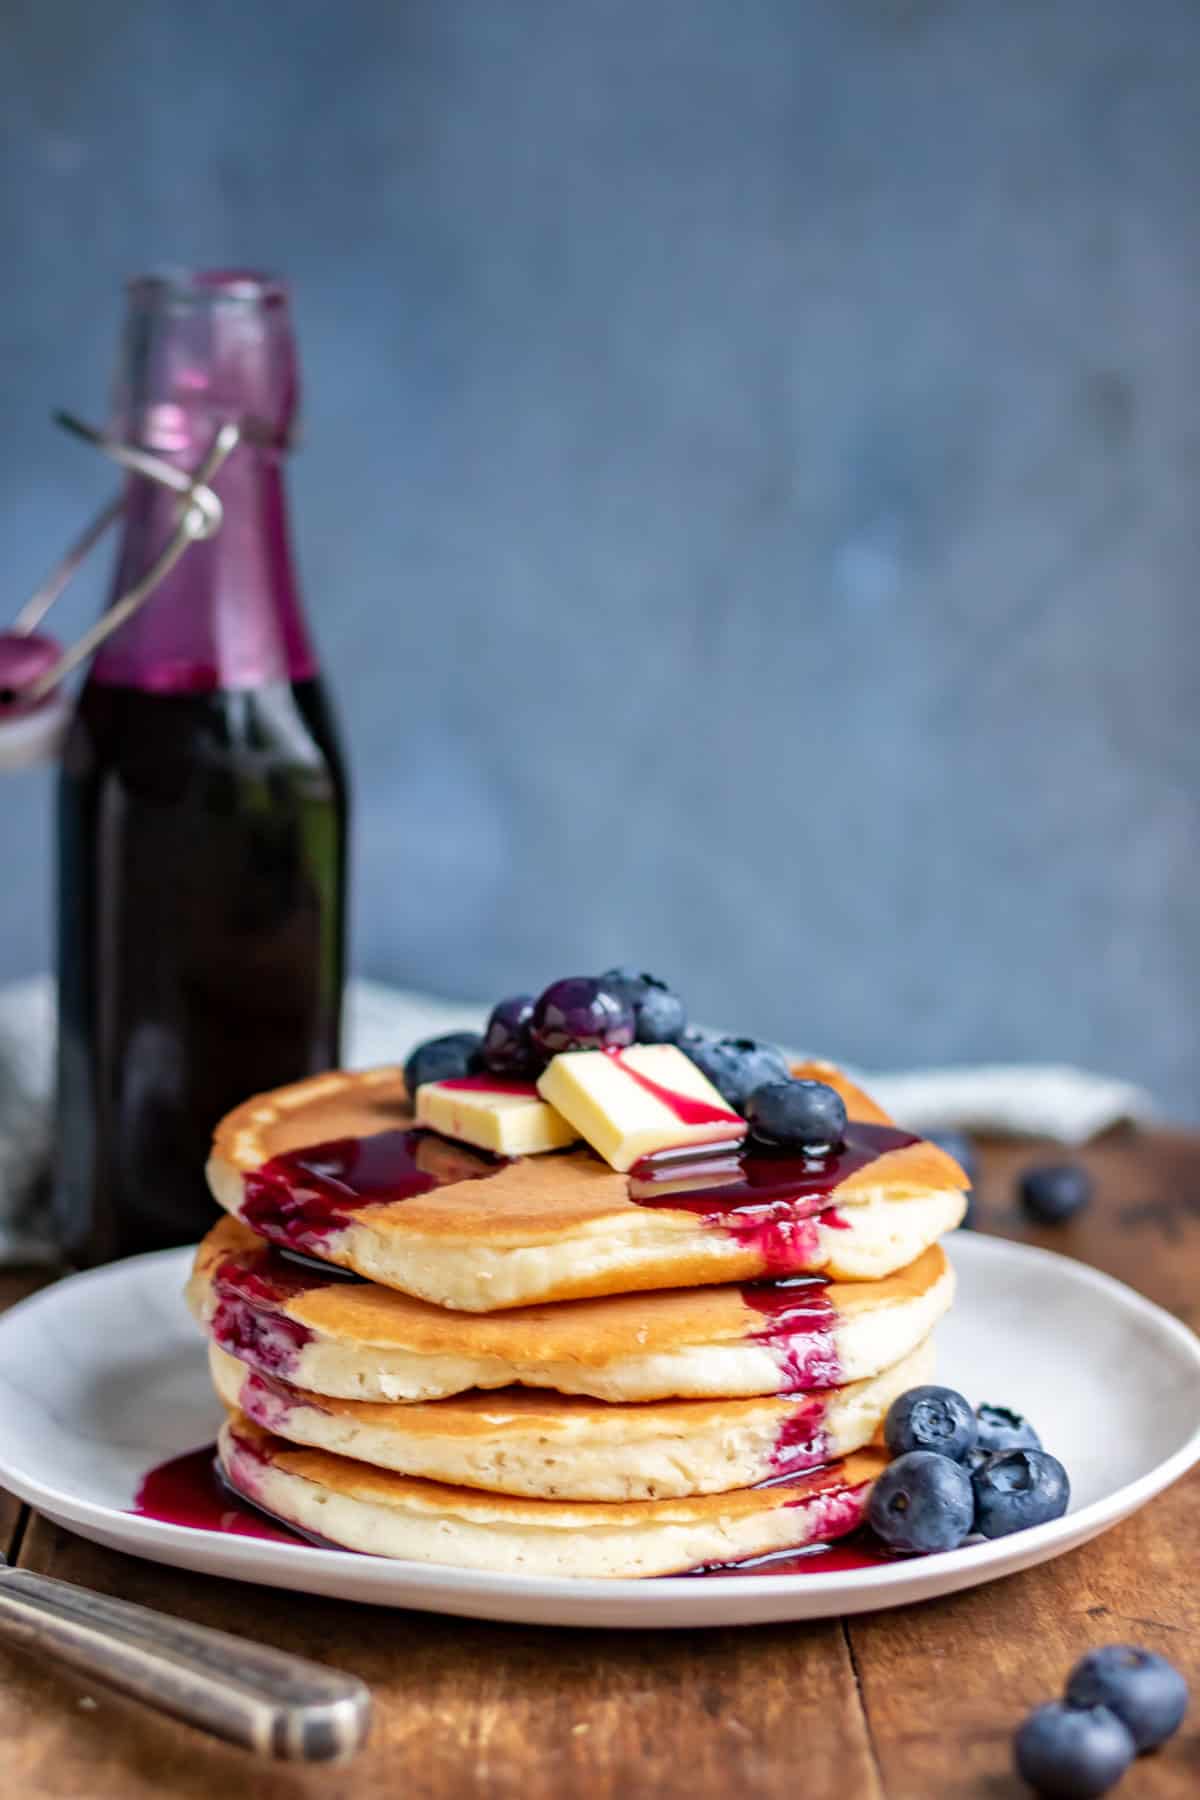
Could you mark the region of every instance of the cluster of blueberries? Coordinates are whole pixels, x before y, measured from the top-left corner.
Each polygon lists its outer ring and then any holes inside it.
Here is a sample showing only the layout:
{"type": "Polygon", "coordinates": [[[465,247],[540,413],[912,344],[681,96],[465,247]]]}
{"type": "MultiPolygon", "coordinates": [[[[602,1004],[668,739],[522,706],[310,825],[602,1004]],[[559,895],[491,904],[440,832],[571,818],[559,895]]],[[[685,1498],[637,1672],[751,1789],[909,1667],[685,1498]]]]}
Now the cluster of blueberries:
{"type": "Polygon", "coordinates": [[[1137,1756],[1157,1749],[1178,1730],[1187,1709],[1189,1694],[1185,1678],[1165,1657],[1131,1645],[1109,1645],[1086,1654],[1069,1675],[1062,1700],[1040,1705],[1026,1718],[1015,1735],[1014,1754],[1017,1773],[1047,1800],[1093,1800],[1117,1783],[1137,1756]]]}
{"type": "MultiPolygon", "coordinates": [[[[629,966],[618,966],[598,976],[567,977],[554,982],[539,995],[519,994],[502,999],[491,1011],[484,1033],[456,1032],[429,1039],[413,1051],[404,1067],[409,1094],[422,1084],[487,1072],[506,1079],[535,1080],[553,1056],[567,1050],[614,1049],[634,1044],[677,1044],[700,1068],[732,1109],[745,1116],[758,1143],[822,1153],[843,1142],[847,1113],[840,1095],[825,1083],[792,1078],[783,1052],[774,1044],[690,1027],[684,1002],[663,980],[629,966]]],[[[1063,1223],[1086,1205],[1092,1192],[1089,1174],[1075,1163],[1031,1167],[1020,1177],[1020,1198],[1027,1213],[1040,1223],[1063,1223]]],[[[971,1140],[960,1132],[931,1133],[973,1180],[977,1158],[971,1140]]],[[[973,1224],[970,1202],[964,1225],[973,1224]]]]}
{"type": "Polygon", "coordinates": [[[983,1405],[975,1412],[960,1393],[947,1387],[924,1385],[909,1390],[892,1403],[884,1423],[884,1438],[893,1459],[875,1485],[869,1505],[869,1522],[878,1537],[894,1550],[924,1553],[954,1549],[973,1533],[992,1539],[1057,1518],[1065,1512],[1071,1495],[1068,1475],[1061,1462],[1043,1449],[1037,1432],[1027,1420],[1004,1407],[983,1405]]]}
{"type": "Polygon", "coordinates": [[[416,1048],[404,1068],[410,1094],[420,1085],[487,1071],[505,1079],[536,1079],[552,1057],[565,1051],[621,1049],[632,1044],[675,1044],[700,1068],[730,1107],[746,1118],[756,1139],[768,1145],[826,1151],[842,1143],[847,1113],[840,1095],[825,1083],[793,1079],[782,1051],[771,1044],[689,1028],[684,1002],[661,979],[624,965],[597,976],[568,977],[554,982],[539,995],[521,994],[503,999],[492,1011],[483,1034],[458,1032],[431,1039],[416,1048]]]}

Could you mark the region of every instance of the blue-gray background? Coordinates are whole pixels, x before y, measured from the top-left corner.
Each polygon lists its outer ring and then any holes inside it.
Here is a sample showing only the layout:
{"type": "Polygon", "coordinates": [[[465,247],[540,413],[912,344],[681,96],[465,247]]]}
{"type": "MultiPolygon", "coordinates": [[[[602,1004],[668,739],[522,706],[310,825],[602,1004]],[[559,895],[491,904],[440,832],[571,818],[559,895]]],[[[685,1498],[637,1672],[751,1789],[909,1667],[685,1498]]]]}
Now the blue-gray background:
{"type": "MultiPolygon", "coordinates": [[[[293,469],[297,532],[311,607],[358,769],[356,960],[362,970],[458,995],[486,994],[626,957],[674,977],[702,1015],[877,1064],[979,1057],[1067,1057],[1146,1079],[1173,1110],[1194,1116],[1200,950],[1194,877],[1200,764],[1197,480],[1200,473],[1200,13],[1192,0],[606,0],[212,1],[53,0],[4,12],[0,24],[1,502],[10,611],[106,487],[102,469],[47,425],[52,401],[102,414],[123,273],[165,260],[274,263],[292,276],[307,373],[309,445],[293,469]]],[[[48,778],[5,781],[0,976],[48,959],[48,778]]]]}

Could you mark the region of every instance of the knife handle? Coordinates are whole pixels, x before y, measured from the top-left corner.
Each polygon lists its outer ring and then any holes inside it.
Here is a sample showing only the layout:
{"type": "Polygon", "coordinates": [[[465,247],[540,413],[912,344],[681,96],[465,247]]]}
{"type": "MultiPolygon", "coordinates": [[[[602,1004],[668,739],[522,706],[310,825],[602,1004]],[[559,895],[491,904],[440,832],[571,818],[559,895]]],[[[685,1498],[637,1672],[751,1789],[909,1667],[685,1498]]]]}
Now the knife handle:
{"type": "Polygon", "coordinates": [[[368,1688],[356,1678],[294,1655],[27,1570],[6,1568],[0,1572],[0,1635],[28,1650],[43,1653],[89,1677],[213,1735],[262,1755],[301,1761],[329,1761],[346,1759],[363,1745],[369,1728],[371,1704],[368,1688]]]}

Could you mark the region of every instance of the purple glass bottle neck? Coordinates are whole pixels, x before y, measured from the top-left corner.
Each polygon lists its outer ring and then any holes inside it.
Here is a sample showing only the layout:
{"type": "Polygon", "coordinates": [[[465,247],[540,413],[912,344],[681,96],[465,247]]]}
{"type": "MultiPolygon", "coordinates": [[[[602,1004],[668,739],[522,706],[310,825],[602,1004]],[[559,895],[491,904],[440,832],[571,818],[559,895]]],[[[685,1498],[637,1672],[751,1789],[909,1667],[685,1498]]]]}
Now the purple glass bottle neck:
{"type": "MultiPolygon", "coordinates": [[[[245,436],[211,484],[223,506],[223,524],[214,538],[192,545],[138,613],[99,649],[90,673],[91,681],[161,693],[199,693],[311,678],[316,671],[291,555],[283,465],[297,406],[297,370],[285,291],[277,283],[236,270],[168,278],[148,278],[132,283],[112,424],[113,433],[190,472],[201,463],[219,426],[232,417],[242,425],[245,436]]],[[[144,574],[174,530],[178,502],[160,486],[135,475],[128,484],[113,599],[144,574]]]]}

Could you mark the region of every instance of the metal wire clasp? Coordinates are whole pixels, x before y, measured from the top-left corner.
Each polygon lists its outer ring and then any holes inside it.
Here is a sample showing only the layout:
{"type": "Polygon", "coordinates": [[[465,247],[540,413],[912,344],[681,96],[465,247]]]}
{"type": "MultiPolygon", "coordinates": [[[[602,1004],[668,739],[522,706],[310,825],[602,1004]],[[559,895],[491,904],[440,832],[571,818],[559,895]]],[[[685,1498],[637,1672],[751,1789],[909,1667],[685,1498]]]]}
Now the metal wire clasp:
{"type": "MultiPolygon", "coordinates": [[[[115,441],[67,412],[58,410],[53,416],[57,424],[102,451],[124,468],[163,485],[179,496],[180,506],[175,530],[149,570],[110,606],[103,616],[63,653],[62,657],[23,691],[23,697],[35,702],[43,698],[142,606],[192,543],[211,538],[219,531],[223,518],[222,504],[209,483],[242,439],[242,427],[234,421],[223,422],[193,475],[186,473],[143,449],[115,441]]],[[[17,616],[11,631],[20,637],[32,634],[63,592],[87,556],[122,513],[125,499],[119,493],[87,526],[17,616]]]]}

